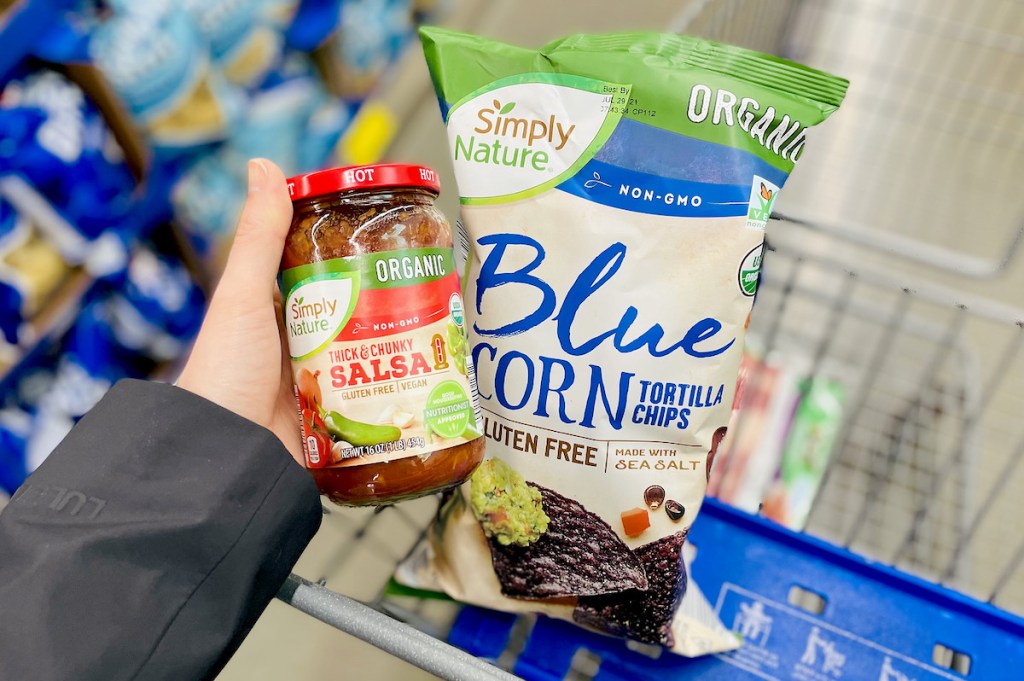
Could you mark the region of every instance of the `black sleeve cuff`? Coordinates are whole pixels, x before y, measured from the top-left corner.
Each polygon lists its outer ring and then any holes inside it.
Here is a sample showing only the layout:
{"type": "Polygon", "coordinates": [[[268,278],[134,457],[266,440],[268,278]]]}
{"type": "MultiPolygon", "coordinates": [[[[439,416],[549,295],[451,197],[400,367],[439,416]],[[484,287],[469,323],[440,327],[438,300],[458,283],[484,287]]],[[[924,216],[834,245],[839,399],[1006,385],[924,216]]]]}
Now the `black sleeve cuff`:
{"type": "Polygon", "coordinates": [[[212,677],[224,664],[260,615],[320,525],[321,506],[314,482],[270,431],[191,393],[171,386],[139,381],[122,381],[88,414],[16,494],[0,517],[0,665],[1,679],[199,679],[212,677]]]}

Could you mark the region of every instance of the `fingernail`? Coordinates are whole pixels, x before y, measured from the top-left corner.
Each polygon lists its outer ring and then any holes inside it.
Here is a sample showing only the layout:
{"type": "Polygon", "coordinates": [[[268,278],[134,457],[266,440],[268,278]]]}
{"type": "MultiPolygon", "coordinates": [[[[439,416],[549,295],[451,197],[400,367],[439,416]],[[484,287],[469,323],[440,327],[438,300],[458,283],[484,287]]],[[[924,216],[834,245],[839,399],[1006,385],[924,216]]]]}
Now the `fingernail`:
{"type": "Polygon", "coordinates": [[[266,165],[259,159],[253,159],[248,162],[248,189],[249,193],[259,190],[262,186],[266,177],[268,176],[268,171],[266,165]]]}

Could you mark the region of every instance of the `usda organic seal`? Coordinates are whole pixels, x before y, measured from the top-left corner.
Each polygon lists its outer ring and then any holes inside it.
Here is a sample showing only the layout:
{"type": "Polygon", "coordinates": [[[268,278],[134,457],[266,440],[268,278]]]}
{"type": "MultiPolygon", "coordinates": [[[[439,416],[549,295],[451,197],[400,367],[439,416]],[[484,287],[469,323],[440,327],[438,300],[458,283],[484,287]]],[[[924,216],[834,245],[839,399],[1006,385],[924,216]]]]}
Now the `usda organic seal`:
{"type": "Polygon", "coordinates": [[[744,295],[749,297],[754,296],[758,283],[763,251],[763,244],[749,251],[741,262],[738,271],[738,282],[740,289],[744,295]]]}

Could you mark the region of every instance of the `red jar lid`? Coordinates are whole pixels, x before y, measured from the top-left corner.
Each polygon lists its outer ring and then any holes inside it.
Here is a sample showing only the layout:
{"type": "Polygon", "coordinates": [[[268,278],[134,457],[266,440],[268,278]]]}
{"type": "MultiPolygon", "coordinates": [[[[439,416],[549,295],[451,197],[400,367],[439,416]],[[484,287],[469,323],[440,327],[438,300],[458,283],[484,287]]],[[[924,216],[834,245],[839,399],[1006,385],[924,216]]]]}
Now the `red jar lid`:
{"type": "Polygon", "coordinates": [[[440,184],[436,171],[426,166],[403,164],[377,164],[373,165],[344,167],[319,171],[296,176],[287,180],[290,197],[294,201],[316,196],[343,192],[406,187],[424,188],[436,194],[440,193],[440,184]]]}

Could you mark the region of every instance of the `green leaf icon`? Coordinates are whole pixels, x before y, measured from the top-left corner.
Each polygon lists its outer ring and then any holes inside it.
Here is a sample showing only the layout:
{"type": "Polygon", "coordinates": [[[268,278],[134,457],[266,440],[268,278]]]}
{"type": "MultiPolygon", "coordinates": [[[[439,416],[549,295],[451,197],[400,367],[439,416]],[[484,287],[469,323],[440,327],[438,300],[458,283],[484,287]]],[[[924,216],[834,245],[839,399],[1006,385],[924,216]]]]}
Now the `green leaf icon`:
{"type": "Polygon", "coordinates": [[[299,297],[295,302],[300,305],[303,303],[304,299],[304,297],[299,297]]]}
{"type": "Polygon", "coordinates": [[[515,102],[510,102],[500,109],[500,114],[507,114],[513,110],[515,106],[515,102]]]}

